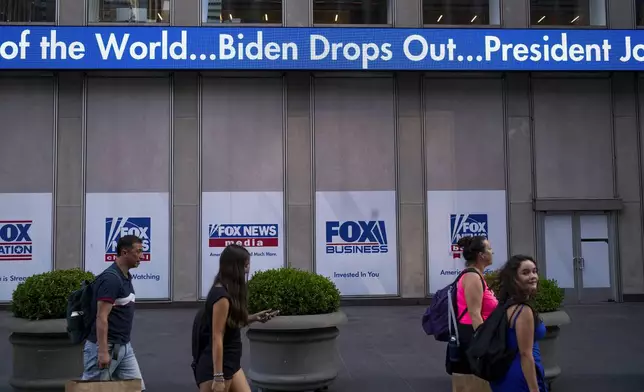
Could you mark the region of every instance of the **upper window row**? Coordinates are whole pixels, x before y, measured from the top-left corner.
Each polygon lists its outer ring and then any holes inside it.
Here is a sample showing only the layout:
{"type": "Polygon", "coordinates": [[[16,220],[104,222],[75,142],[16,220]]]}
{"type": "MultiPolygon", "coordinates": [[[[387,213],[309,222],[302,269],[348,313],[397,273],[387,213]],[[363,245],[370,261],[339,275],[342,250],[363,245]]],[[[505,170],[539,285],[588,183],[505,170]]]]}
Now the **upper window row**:
{"type": "MultiPolygon", "coordinates": [[[[500,1],[517,1],[515,0],[422,0],[423,20],[424,25],[501,25],[501,8],[500,1]]],[[[531,25],[536,26],[606,26],[606,0],[530,0],[531,25]]],[[[307,0],[313,2],[313,24],[371,25],[391,24],[392,20],[390,3],[396,0],[307,0]]],[[[229,23],[234,24],[282,24],[282,0],[200,0],[202,4],[202,22],[209,24],[229,23]]],[[[88,17],[90,22],[123,23],[169,23],[171,0],[88,0],[88,17]]],[[[0,22],[20,23],[31,22],[51,23],[55,21],[55,11],[57,0],[0,0],[0,22]]],[[[644,26],[644,0],[636,0],[637,26],[644,26]]],[[[174,0],[175,7],[182,0],[174,0]]]]}

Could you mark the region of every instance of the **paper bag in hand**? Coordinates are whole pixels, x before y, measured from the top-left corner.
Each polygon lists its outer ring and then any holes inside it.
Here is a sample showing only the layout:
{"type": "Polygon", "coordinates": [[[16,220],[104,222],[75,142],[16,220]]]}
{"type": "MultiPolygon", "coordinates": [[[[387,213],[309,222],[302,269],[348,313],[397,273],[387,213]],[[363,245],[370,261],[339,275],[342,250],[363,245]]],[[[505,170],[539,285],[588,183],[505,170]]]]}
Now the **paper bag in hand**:
{"type": "Polygon", "coordinates": [[[108,381],[93,381],[73,380],[66,383],[65,392],[141,392],[142,390],[141,380],[108,381]]]}

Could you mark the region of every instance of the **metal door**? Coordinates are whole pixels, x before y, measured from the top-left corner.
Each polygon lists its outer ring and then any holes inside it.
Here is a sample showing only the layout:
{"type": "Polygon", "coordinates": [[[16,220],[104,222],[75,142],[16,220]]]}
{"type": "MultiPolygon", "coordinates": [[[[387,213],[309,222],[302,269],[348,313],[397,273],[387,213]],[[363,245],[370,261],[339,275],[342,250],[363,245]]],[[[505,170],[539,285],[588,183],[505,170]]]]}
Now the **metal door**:
{"type": "Polygon", "coordinates": [[[610,214],[602,213],[546,213],[542,214],[540,257],[541,261],[540,266],[542,274],[549,278],[557,280],[559,286],[565,290],[565,303],[593,303],[611,301],[616,299],[613,239],[613,227],[610,214]]]}

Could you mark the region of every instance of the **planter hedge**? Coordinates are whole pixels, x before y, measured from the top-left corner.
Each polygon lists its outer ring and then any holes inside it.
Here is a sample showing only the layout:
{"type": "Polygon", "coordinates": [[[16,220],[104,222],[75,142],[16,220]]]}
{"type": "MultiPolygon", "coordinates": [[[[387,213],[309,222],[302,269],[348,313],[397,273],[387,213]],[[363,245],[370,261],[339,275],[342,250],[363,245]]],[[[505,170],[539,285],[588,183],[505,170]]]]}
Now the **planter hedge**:
{"type": "Polygon", "coordinates": [[[315,273],[291,268],[279,268],[256,273],[249,282],[249,311],[253,313],[266,309],[280,310],[280,316],[265,323],[253,323],[246,334],[250,344],[250,365],[248,376],[254,387],[262,391],[305,391],[319,390],[329,387],[337,377],[341,365],[337,355],[337,346],[336,339],[340,332],[338,326],[346,322],[346,316],[339,310],[340,302],[340,292],[331,280],[315,273]]]}
{"type": "Polygon", "coordinates": [[[333,313],[338,311],[340,306],[340,292],[332,281],[326,277],[312,272],[291,268],[282,268],[262,271],[255,273],[248,283],[249,296],[248,300],[249,312],[254,313],[267,309],[280,310],[280,316],[301,315],[312,315],[333,313]]]}
{"type": "Polygon", "coordinates": [[[12,295],[11,310],[15,317],[31,320],[62,319],[66,318],[66,310],[68,297],[74,291],[79,289],[84,281],[93,281],[95,278],[94,274],[80,269],[70,269],[66,270],[58,270],[34,275],[29,277],[18,285],[12,295]]]}
{"type": "Polygon", "coordinates": [[[83,356],[82,345],[72,343],[67,333],[66,314],[67,301],[70,294],[81,287],[83,282],[95,280],[94,274],[78,269],[52,271],[31,276],[18,285],[12,296],[11,308],[14,317],[8,319],[11,334],[9,340],[12,346],[12,374],[8,382],[15,392],[64,392],[67,381],[78,377],[83,367],[83,356]]]}

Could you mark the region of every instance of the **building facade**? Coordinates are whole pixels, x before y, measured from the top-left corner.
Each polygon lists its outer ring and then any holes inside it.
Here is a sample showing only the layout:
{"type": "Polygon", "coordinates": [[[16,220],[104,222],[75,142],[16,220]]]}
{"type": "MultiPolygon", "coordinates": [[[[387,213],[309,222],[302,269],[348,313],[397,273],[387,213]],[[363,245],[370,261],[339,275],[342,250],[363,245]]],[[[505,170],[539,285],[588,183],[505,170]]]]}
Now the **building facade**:
{"type": "MultiPolygon", "coordinates": [[[[642,156],[642,81],[636,67],[576,65],[545,70],[521,68],[520,60],[530,49],[497,47],[514,58],[514,67],[447,69],[429,65],[372,70],[309,65],[282,69],[264,62],[237,62],[238,67],[174,65],[166,66],[98,66],[99,60],[83,62],[70,39],[114,31],[135,36],[164,26],[179,38],[181,29],[203,29],[202,43],[219,31],[276,34],[299,40],[298,31],[318,27],[347,41],[361,34],[410,36],[437,28],[435,36],[497,33],[509,38],[553,28],[583,42],[614,33],[643,40],[637,29],[643,21],[640,0],[387,0],[357,1],[287,0],[244,1],[184,0],[84,0],[28,1],[10,0],[0,5],[0,264],[0,301],[8,301],[15,286],[27,276],[53,269],[82,268],[98,272],[114,257],[113,244],[120,234],[133,233],[144,238],[147,253],[136,277],[137,296],[152,301],[190,302],[202,299],[216,272],[218,251],[231,240],[250,247],[255,269],[289,266],[316,271],[332,278],[346,298],[424,299],[451,280],[463,261],[453,244],[461,235],[482,234],[490,238],[498,266],[513,253],[536,255],[542,273],[565,287],[568,303],[644,300],[642,156]],[[48,52],[48,63],[19,65],[18,27],[36,36],[46,31],[50,45],[43,47],[33,40],[27,51],[48,52]],[[54,46],[50,31],[57,30],[59,44],[54,46]]],[[[602,46],[578,47],[566,53],[578,63],[602,54],[602,46]]],[[[345,45],[328,48],[353,61],[370,48],[345,45]]],[[[293,49],[287,43],[272,47],[273,54],[293,49]]],[[[440,47],[428,47],[427,56],[441,56],[440,47]]],[[[483,62],[483,55],[458,61],[483,62]]],[[[233,47],[251,57],[254,52],[233,47]]]]}

